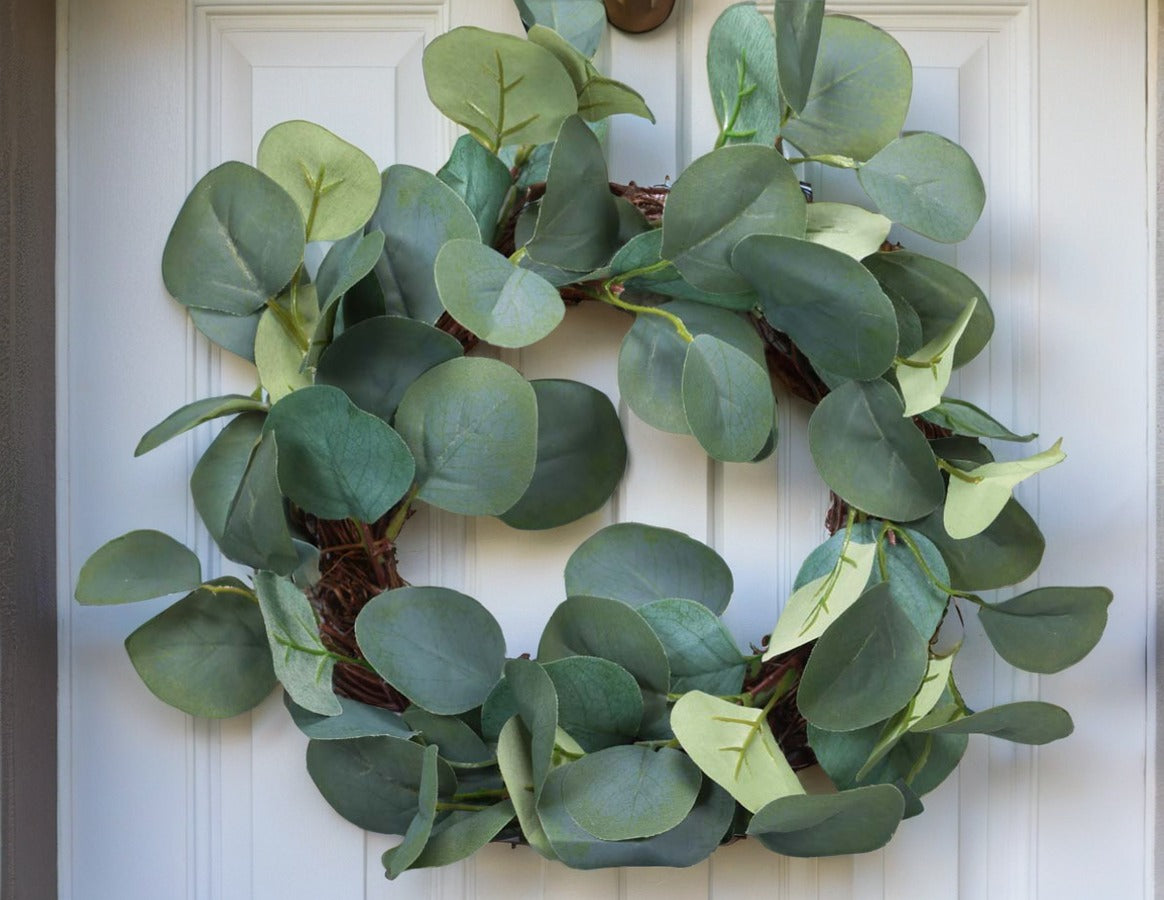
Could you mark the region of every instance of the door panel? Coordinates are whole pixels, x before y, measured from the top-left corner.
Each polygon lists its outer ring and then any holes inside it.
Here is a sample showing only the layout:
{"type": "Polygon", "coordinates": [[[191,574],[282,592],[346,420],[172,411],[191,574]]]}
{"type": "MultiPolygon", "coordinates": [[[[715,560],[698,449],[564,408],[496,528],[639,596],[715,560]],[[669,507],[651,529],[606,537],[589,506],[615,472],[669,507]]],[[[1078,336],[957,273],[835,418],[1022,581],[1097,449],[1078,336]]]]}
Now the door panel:
{"type": "MultiPolygon", "coordinates": [[[[512,0],[354,3],[202,3],[197,0],[66,0],[65,5],[60,333],[62,897],[353,898],[732,898],[755,893],[784,898],[1148,897],[1148,644],[1152,624],[1149,383],[1150,318],[1144,101],[1146,12],[1143,2],[836,3],[830,9],[862,15],[895,33],[913,57],[917,77],[908,127],[935,130],[963,142],[982,170],[990,198],[982,221],[966,243],[950,249],[904,233],[897,240],[963,267],[990,295],[998,321],[990,351],[959,375],[954,391],[1050,441],[1063,433],[1071,460],[1021,495],[1048,533],[1042,583],[1107,583],[1117,590],[1107,637],[1085,664],[1047,680],[1016,672],[992,656],[974,619],[959,664],[974,681],[971,705],[1037,697],[1068,705],[1078,724],[1073,738],[1037,751],[974,738],[963,765],[884,851],[852,859],[790,860],[743,841],[690,870],[569,871],[520,848],[490,847],[462,865],[384,880],[378,857],[396,839],[366,834],[335,817],[305,774],[302,739],[274,696],[252,713],[220,724],[192,720],[157,703],[135,677],[120,641],[159,605],[81,610],[68,597],[82,560],[109,537],[138,526],[162,529],[198,548],[209,574],[227,571],[198,524],[185,489],[190,466],[213,436],[209,427],[134,461],[136,437],[184,401],[253,386],[253,371],[207,346],[162,288],[158,260],[172,217],[199,174],[227,158],[249,159],[267,126],[287,118],[312,118],[369,151],[381,166],[402,162],[436,169],[457,135],[425,98],[419,60],[425,41],[459,23],[517,30],[512,0]],[[1083,110],[1101,125],[1103,167],[1081,164],[1083,110]]],[[[549,533],[518,533],[497,522],[421,512],[408,527],[401,568],[410,581],[457,586],[488,604],[505,629],[511,655],[534,649],[542,623],[562,596],[561,566],[577,543],[608,522],[638,520],[680,529],[717,547],[736,573],[736,599],[725,619],[739,640],[756,642],[772,625],[802,558],[821,538],[827,498],[807,454],[805,407],[785,400],[780,411],[781,444],[771,460],[753,467],[710,463],[691,438],[655,433],[620,406],[633,459],[613,502],[580,522],[549,533]]],[[[599,55],[606,69],[641,90],[659,120],[616,119],[608,137],[612,178],[653,184],[673,177],[715,139],[703,63],[708,28],[728,0],[690,0],[650,36],[609,35],[599,55]]],[[[617,397],[614,357],[628,322],[611,309],[572,308],[568,328],[529,348],[501,353],[529,377],[577,377],[617,397]]],[[[853,197],[851,178],[829,169],[806,173],[823,200],[853,197]]]]}

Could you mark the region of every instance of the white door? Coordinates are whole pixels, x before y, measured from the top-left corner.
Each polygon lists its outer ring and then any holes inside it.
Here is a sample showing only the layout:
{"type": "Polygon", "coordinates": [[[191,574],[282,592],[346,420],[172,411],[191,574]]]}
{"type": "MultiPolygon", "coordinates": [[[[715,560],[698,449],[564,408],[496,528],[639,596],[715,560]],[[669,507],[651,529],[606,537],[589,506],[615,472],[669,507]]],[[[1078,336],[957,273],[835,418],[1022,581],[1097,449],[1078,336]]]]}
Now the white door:
{"type": "MultiPolygon", "coordinates": [[[[981,166],[990,197],[984,219],[968,242],[952,252],[910,238],[911,245],[954,259],[988,291],[999,321],[992,350],[963,375],[959,391],[1012,423],[1064,441],[1070,459],[1022,495],[1049,539],[1042,583],[1108,584],[1117,594],[1105,640],[1084,664],[1052,678],[1023,675],[991,657],[972,633],[964,661],[978,674],[972,706],[1036,697],[1068,706],[1078,726],[1071,739],[1037,750],[975,738],[962,766],[884,851],[853,859],[798,861],[773,856],[751,842],[727,848],[693,870],[576,872],[543,862],[526,849],[489,848],[464,864],[385,882],[378,858],[390,839],[365,834],[334,815],[305,775],[303,740],[274,697],[249,716],[221,723],[193,720],[156,702],[134,675],[120,643],[157,605],[81,610],[69,598],[82,559],[105,540],[135,527],[159,528],[199,548],[209,572],[220,571],[186,495],[191,463],[210,440],[206,430],[134,461],[136,437],[181,403],[250,382],[246,372],[206,347],[162,288],[158,263],[172,217],[197,176],[222,159],[248,159],[265,127],[292,116],[316,120],[371,151],[379,162],[439,166],[455,136],[424,98],[419,63],[424,41],[459,23],[517,29],[511,0],[251,2],[184,0],[61,0],[60,534],[61,896],[78,900],[157,898],[735,898],[1137,898],[1151,896],[1153,550],[1152,227],[1146,86],[1154,23],[1146,0],[1038,0],[834,3],[893,31],[918,68],[911,123],[960,139],[981,166]]],[[[802,557],[820,539],[824,500],[806,452],[804,409],[782,405],[781,448],[765,465],[710,465],[692,441],[655,434],[623,410],[633,459],[627,480],[609,509],[550,534],[517,534],[496,522],[437,517],[415,527],[403,564],[409,580],[458,586],[487,603],[505,628],[513,655],[530,648],[561,591],[562,563],[581,538],[611,519],[640,520],[683,530],[716,546],[736,571],[737,593],[728,621],[742,641],[768,631],[802,557]]],[[[611,35],[602,52],[613,74],[642,90],[660,122],[616,121],[609,140],[613,178],[660,182],[709,148],[714,132],[702,60],[708,27],[727,0],[682,0],[664,28],[648,36],[611,35]]],[[[608,310],[573,310],[564,333],[512,357],[528,376],[574,376],[616,393],[613,354],[625,322],[608,310]]],[[[815,173],[820,196],[846,190],[827,173],[815,173]]]]}

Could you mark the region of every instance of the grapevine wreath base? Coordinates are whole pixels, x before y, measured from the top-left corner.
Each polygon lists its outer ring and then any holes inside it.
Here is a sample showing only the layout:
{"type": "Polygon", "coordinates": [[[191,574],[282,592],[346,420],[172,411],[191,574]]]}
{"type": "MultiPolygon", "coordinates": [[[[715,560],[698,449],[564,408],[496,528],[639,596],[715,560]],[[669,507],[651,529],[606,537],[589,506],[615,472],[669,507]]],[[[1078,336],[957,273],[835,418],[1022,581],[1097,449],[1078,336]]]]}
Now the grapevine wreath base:
{"type": "Polygon", "coordinates": [[[1071,733],[1066,710],[1031,700],[974,712],[965,704],[952,673],[964,615],[975,614],[1003,659],[1030,672],[1053,673],[1082,659],[1101,636],[1111,595],[1105,588],[1043,587],[997,602],[977,594],[1023,582],[1040,564],[1044,538],[1011,492],[1021,480],[1063,460],[1058,444],[1028,457],[997,462],[984,441],[1027,442],[977,407],[945,395],[953,369],[971,361],[989,342],[994,318],[983,292],[959,270],[887,241],[891,223],[949,244],[967,236],[984,208],[983,182],[965,150],[936,134],[900,134],[912,90],[909,58],[887,33],[809,1],[778,3],[774,27],[749,3],[729,7],[709,34],[708,73],[720,129],[715,145],[666,188],[611,184],[600,141],[607,116],[652,116],[639,94],[591,65],[604,22],[600,0],[519,0],[526,39],[461,27],[431,42],[423,61],[431,101],[468,132],[436,175],[399,164],[380,173],[365,153],[311,122],[280,123],[259,144],[256,167],[229,161],[199,180],[179,212],[161,260],[165,285],[211,342],[256,364],[257,391],[197,401],[175,412],[141,438],[139,455],[209,420],[231,416],[192,470],[192,499],[222,554],[254,574],[205,580],[195,554],[159,531],[134,531],[103,546],[82,567],[75,595],[82,604],[111,604],[186,594],[129,636],[125,646],[144,683],[161,699],[196,716],[230,717],[250,710],[281,682],[292,719],[310,739],[306,767],[327,802],[359,827],[404,837],[383,859],[388,874],[461,860],[489,841],[517,842],[572,867],[695,864],[724,842],[749,834],[777,853],[812,856],[875,850],[956,766],[972,733],[1037,745],[1071,733]],[[833,499],[825,541],[806,558],[771,634],[742,653],[719,620],[732,592],[732,575],[715,551],[679,532],[628,522],[603,528],[577,548],[565,568],[565,600],[551,615],[535,653],[508,660],[499,625],[480,603],[449,588],[408,586],[397,567],[396,543],[418,503],[528,529],[554,528],[599,509],[617,488],[628,458],[620,420],[607,396],[585,384],[559,379],[531,381],[475,346],[522,347],[544,338],[577,303],[606,303],[629,314],[618,363],[621,399],[650,426],[692,435],[715,460],[764,465],[777,440],[775,383],[784,402],[813,404],[808,446],[833,499]],[[874,209],[814,201],[795,167],[808,162],[852,170],[874,209]],[[809,794],[795,773],[818,762],[837,790],[809,794]]]}

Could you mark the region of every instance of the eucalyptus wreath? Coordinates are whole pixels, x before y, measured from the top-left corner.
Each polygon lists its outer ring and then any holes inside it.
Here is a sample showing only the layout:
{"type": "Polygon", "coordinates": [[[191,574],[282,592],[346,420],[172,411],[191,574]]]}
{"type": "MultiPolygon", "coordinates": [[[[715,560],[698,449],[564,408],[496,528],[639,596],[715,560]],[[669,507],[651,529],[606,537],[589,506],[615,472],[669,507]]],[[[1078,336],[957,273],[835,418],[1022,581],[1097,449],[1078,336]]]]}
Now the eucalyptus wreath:
{"type": "Polygon", "coordinates": [[[308,738],[307,769],[323,796],[347,820],[404,839],[383,858],[388,875],[463,859],[491,840],[519,842],[569,866],[690,865],[745,834],[778,853],[814,857],[880,848],[957,764],[972,733],[1037,745],[1071,733],[1067,711],[1035,700],[972,711],[954,681],[962,616],[975,613],[998,655],[1028,672],[1054,673],[1082,659],[1100,638],[1111,593],[1103,587],[1042,587],[999,601],[978,594],[1023,582],[1039,565],[1045,540],[1011,491],[1020,481],[1064,459],[1058,442],[1036,454],[996,461],[985,441],[1030,442],[972,404],[946,395],[952,371],[979,355],[993,331],[992,307],[974,281],[954,267],[887,241],[892,223],[947,244],[966,238],[984,208],[984,185],[968,153],[936,133],[902,133],[913,78],[907,54],[886,32],[807,0],[776,3],[775,26],[747,2],[730,7],[711,29],[707,63],[719,138],[668,187],[611,184],[601,148],[605,119],[618,113],[653,118],[641,96],[591,64],[605,22],[599,0],[519,0],[526,38],[459,27],[430,43],[422,61],[431,102],[467,131],[437,174],[398,164],[381,173],[363,151],[308,121],[283,122],[264,135],[255,166],[227,161],[197,182],[178,214],[161,260],[165,286],[211,342],[256,364],[256,392],[195,401],[144,434],[138,455],[211,420],[230,417],[192,470],[192,500],[222,555],[254,573],[204,580],[198,556],[164,533],[137,530],[103,545],[82,567],[75,594],[82,604],[124,603],[185,593],[125,640],[132,663],[153,694],[194,716],[227,717],[249,711],[281,683],[290,715],[308,738]],[[629,314],[618,360],[619,393],[636,416],[660,430],[691,434],[713,459],[755,465],[776,444],[776,402],[815,404],[807,430],[812,459],[834,498],[825,539],[805,560],[770,637],[742,652],[719,620],[732,592],[732,573],[715,551],[679,532],[634,522],[609,525],[578,546],[564,570],[566,600],[551,614],[534,656],[508,659],[501,627],[478,601],[446,587],[408,586],[397,568],[396,541],[419,503],[468,516],[495,516],[516,529],[555,528],[600,508],[618,487],[628,455],[618,414],[604,393],[574,380],[532,380],[474,346],[524,347],[550,334],[574,303],[604,303],[629,314]],[[853,171],[871,207],[811,200],[797,168],[807,161],[853,171]],[[810,793],[796,772],[819,763],[836,791],[810,793]]]}

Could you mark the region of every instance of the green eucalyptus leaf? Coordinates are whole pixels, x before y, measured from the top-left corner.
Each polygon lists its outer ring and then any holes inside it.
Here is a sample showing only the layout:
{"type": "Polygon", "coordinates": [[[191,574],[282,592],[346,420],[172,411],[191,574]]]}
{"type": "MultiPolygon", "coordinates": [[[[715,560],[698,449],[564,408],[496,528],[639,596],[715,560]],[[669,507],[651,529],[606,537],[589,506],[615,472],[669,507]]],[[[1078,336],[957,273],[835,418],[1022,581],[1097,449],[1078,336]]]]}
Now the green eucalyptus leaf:
{"type": "Polygon", "coordinates": [[[549,379],[531,381],[537,401],[538,448],[534,474],[529,486],[518,502],[500,517],[511,527],[525,529],[545,529],[569,523],[600,508],[614,494],[626,468],[627,448],[617,412],[607,396],[594,388],[576,381],[549,379]]]}
{"type": "Polygon", "coordinates": [[[403,837],[403,842],[382,854],[382,863],[385,867],[387,879],[395,879],[414,863],[427,842],[435,822],[438,791],[438,755],[436,746],[425,747],[422,762],[421,776],[418,791],[418,808],[403,837]]]}
{"type": "Polygon", "coordinates": [[[486,608],[470,597],[450,589],[434,587],[403,587],[376,595],[358,614],[355,626],[356,637],[366,659],[386,681],[423,709],[439,715],[457,715],[481,705],[501,677],[505,648],[504,637],[498,624],[486,608]]]}
{"type": "Polygon", "coordinates": [[[135,450],[134,456],[140,456],[173,438],[215,418],[251,411],[266,411],[266,403],[251,397],[233,394],[220,397],[208,398],[188,404],[171,414],[144,434],[135,450]]]}
{"type": "Polygon", "coordinates": [[[672,263],[663,261],[661,255],[662,229],[653,228],[627,240],[612,259],[609,266],[612,276],[629,275],[624,284],[628,292],[646,291],[653,294],[682,299],[733,310],[746,311],[752,309],[757,303],[756,295],[750,291],[732,294],[714,293],[697,289],[684,280],[672,263]],[[633,274],[635,270],[647,270],[639,274],[633,274]]]}
{"type": "Polygon", "coordinates": [[[971,300],[978,301],[974,312],[956,348],[953,365],[957,369],[979,354],[992,336],[994,325],[993,312],[982,291],[969,277],[953,267],[909,251],[902,250],[875,254],[862,261],[888,294],[900,298],[915,310],[920,320],[923,342],[928,342],[944,332],[956,321],[971,300]]]}
{"type": "Polygon", "coordinates": [[[83,605],[106,605],[136,602],[192,590],[202,583],[201,564],[196,554],[168,535],[155,530],[136,530],[109,541],[91,555],[83,565],[79,574],[75,591],[75,599],[83,605]]]}
{"type": "Polygon", "coordinates": [[[495,154],[491,153],[470,135],[461,135],[455,144],[449,159],[437,173],[437,177],[457,193],[476,218],[482,240],[488,244],[492,244],[506,198],[513,184],[509,169],[495,154]]]}
{"type": "Polygon", "coordinates": [[[957,717],[946,722],[939,710],[914,727],[914,731],[938,734],[984,734],[1021,744],[1040,745],[1064,738],[1073,732],[1073,723],[1067,711],[1053,704],[1037,701],[1020,701],[957,717]]]}
{"type": "Polygon", "coordinates": [[[601,839],[615,841],[652,837],[678,826],[687,816],[694,806],[702,781],[699,769],[686,755],[672,748],[651,749],[637,744],[610,747],[587,755],[568,766],[562,785],[562,800],[568,813],[587,832],[601,839]]]}
{"type": "Polygon", "coordinates": [[[905,801],[900,791],[892,785],[878,784],[832,794],[805,794],[777,799],[756,814],[748,825],[748,834],[754,836],[768,849],[786,856],[803,857],[819,857],[869,852],[883,847],[892,837],[904,813],[905,801]]]}
{"type": "Polygon", "coordinates": [[[254,446],[226,515],[219,547],[228,558],[256,569],[262,569],[281,574],[290,574],[299,568],[299,558],[291,539],[277,476],[278,452],[274,434],[265,434],[254,446]]]}
{"type": "MultiPolygon", "coordinates": [[[[577,93],[578,115],[588,122],[598,122],[610,116],[623,113],[635,115],[653,122],[654,117],[640,94],[625,84],[603,76],[593,65],[587,57],[556,31],[541,25],[535,25],[529,29],[528,39],[549,51],[558,59],[571,78],[577,93]]],[[[580,5],[578,0],[558,1],[559,6],[580,5]]]]}
{"type": "Polygon", "coordinates": [[[992,452],[979,440],[966,436],[952,435],[944,438],[934,438],[929,440],[930,445],[937,458],[975,466],[993,462],[995,458],[992,452]]]}
{"type": "Polygon", "coordinates": [[[783,0],[776,3],[774,9],[774,20],[779,72],[780,92],[793,113],[800,113],[808,101],[817,59],[825,8],[825,0],[783,0]]]}
{"type": "Polygon", "coordinates": [[[423,57],[425,81],[430,99],[441,112],[464,127],[488,149],[495,151],[506,144],[537,144],[554,140],[563,121],[578,110],[574,84],[553,54],[526,40],[473,27],[458,27],[438,37],[426,46],[423,57]]]}
{"type": "Polygon", "coordinates": [[[530,31],[530,39],[534,40],[534,33],[539,25],[547,30],[551,29],[586,59],[594,56],[606,27],[606,12],[602,0],[515,0],[523,22],[530,31]]]}
{"type": "Polygon", "coordinates": [[[921,432],[908,420],[902,417],[904,405],[890,384],[880,381],[849,382],[830,392],[815,409],[809,423],[809,447],[816,466],[827,485],[847,502],[871,515],[896,521],[908,521],[926,515],[942,502],[944,486],[932,452],[921,432]]]}
{"type": "Polygon", "coordinates": [[[182,304],[242,316],[252,314],[284,289],[301,263],[305,244],[304,221],[293,199],[273,180],[256,169],[239,162],[228,162],[210,171],[197,183],[181,207],[163,251],[162,272],[167,290],[182,304]]]}
{"type": "Polygon", "coordinates": [[[912,417],[939,405],[950,380],[957,345],[969,323],[977,303],[976,299],[972,298],[957,319],[945,330],[908,357],[900,358],[896,361],[894,373],[905,404],[905,417],[912,417]]]}
{"type": "Polygon", "coordinates": [[[530,754],[533,781],[534,803],[539,798],[544,783],[551,766],[558,725],[558,699],[553,682],[542,666],[530,659],[516,659],[507,661],[504,667],[505,679],[511,689],[519,717],[531,735],[530,754]]]}
{"type": "Polygon", "coordinates": [[[497,346],[511,348],[523,347],[542,339],[555,329],[564,316],[565,308],[556,288],[535,272],[516,266],[500,253],[476,240],[458,239],[447,242],[437,255],[434,271],[438,291],[444,308],[460,323],[484,340],[497,346]]]}
{"type": "Polygon", "coordinates": [[[478,812],[455,811],[443,820],[433,831],[424,849],[413,864],[413,868],[437,867],[448,865],[468,858],[491,841],[514,818],[515,812],[512,802],[506,799],[478,812]]]}
{"type": "Polygon", "coordinates": [[[336,715],[319,715],[296,704],[289,694],[284,693],[284,703],[298,729],[311,740],[341,740],[364,737],[388,736],[405,739],[411,738],[415,733],[398,713],[343,697],[336,696],[342,711],[336,715]]]}
{"type": "Polygon", "coordinates": [[[234,553],[223,541],[232,504],[246,473],[251,456],[261,437],[266,415],[259,413],[244,413],[233,420],[216,436],[195,466],[191,478],[191,494],[196,508],[211,536],[229,558],[235,559],[234,553]]]}
{"type": "Polygon", "coordinates": [[[906,52],[889,34],[862,20],[841,16],[826,16],[822,24],[815,68],[805,104],[783,127],[783,136],[807,155],[840,155],[859,160],[868,159],[898,136],[904,123],[912,92],[912,67],[906,52]]]}
{"type": "Polygon", "coordinates": [[[938,548],[949,569],[950,585],[959,590],[990,590],[1005,587],[1023,581],[1039,567],[1045,547],[1045,540],[1036,523],[1021,505],[1012,498],[988,527],[977,535],[966,539],[954,539],[948,535],[943,524],[944,510],[940,507],[923,519],[910,523],[911,528],[925,535],[938,548]]]}
{"type": "Polygon", "coordinates": [[[235,578],[219,578],[199,588],[137,628],[124,642],[132,664],[150,691],[166,703],[192,715],[225,719],[251,710],[269,694],[276,682],[261,614],[245,586],[235,578]]]}
{"type": "Polygon", "coordinates": [[[453,765],[486,763],[494,760],[494,755],[471,727],[457,717],[436,715],[418,706],[411,706],[403,712],[403,719],[422,739],[423,743],[438,746],[441,758],[453,765]]]}
{"type": "Polygon", "coordinates": [[[951,474],[943,516],[943,521],[947,534],[954,539],[965,539],[979,534],[992,523],[1010,499],[1013,488],[1027,478],[1063,461],[1067,455],[1060,449],[1061,439],[1049,449],[1024,459],[1005,462],[992,462],[976,467],[963,475],[951,474]]]}
{"type": "MultiPolygon", "coordinates": [[[[381,736],[339,740],[313,740],[309,742],[306,756],[308,773],[324,798],[343,818],[365,830],[387,834],[404,834],[419,808],[426,750],[416,743],[396,737],[381,736]]],[[[436,764],[438,797],[449,797],[456,789],[456,778],[447,763],[438,759],[436,764]]]]}
{"type": "MultiPolygon", "coordinates": [[[[904,534],[913,543],[911,548],[902,539],[892,544],[883,542],[882,549],[893,600],[899,606],[922,636],[932,636],[940,624],[947,605],[948,595],[944,588],[950,584],[950,576],[946,563],[936,546],[922,534],[905,528],[904,534]]],[[[873,584],[881,578],[880,568],[875,566],[872,577],[873,584]]]]}
{"type": "Polygon", "coordinates": [[[498,738],[497,753],[499,767],[524,836],[532,848],[544,858],[557,859],[538,817],[534,795],[534,782],[531,746],[532,740],[528,730],[518,716],[513,716],[502,727],[498,738]]]}
{"type": "Polygon", "coordinates": [[[213,343],[250,362],[254,363],[254,348],[259,321],[265,309],[246,315],[236,315],[216,310],[189,307],[188,312],[196,327],[213,343]]]}
{"type": "Polygon", "coordinates": [[[981,437],[1020,442],[1029,442],[1038,436],[1034,433],[1020,435],[1010,430],[979,408],[965,401],[943,396],[941,403],[922,414],[924,419],[961,435],[981,437]]]}
{"type": "Polygon", "coordinates": [[[281,123],[267,130],[257,149],[257,167],[280,185],[295,200],[306,226],[306,236],[309,241],[337,240],[363,227],[376,207],[380,192],[379,170],[373,160],[356,147],[324,128],[311,122],[296,120],[281,123]]]}
{"type": "Polygon", "coordinates": [[[570,656],[545,664],[544,668],[553,683],[558,699],[558,714],[561,727],[576,740],[586,752],[593,752],[607,747],[630,742],[639,731],[643,714],[643,695],[632,675],[623,667],[609,660],[587,656],[570,656]]]}
{"type": "Polygon", "coordinates": [[[655,632],[665,649],[671,670],[671,693],[680,693],[697,690],[716,695],[738,694],[742,689],[746,663],[730,634],[718,617],[702,604],[687,599],[667,598],[639,607],[639,612],[655,632]]]}
{"type": "Polygon", "coordinates": [[[858,178],[864,190],[886,216],[912,230],[936,241],[955,244],[968,236],[981,215],[986,199],[982,178],[969,154],[957,144],[934,133],[916,132],[898,138],[887,145],[858,169],[858,178]]]}
{"type": "Polygon", "coordinates": [[[636,607],[667,598],[685,598],[701,603],[718,616],[725,610],[734,587],[730,568],[713,549],[677,531],[636,523],[618,523],[602,529],[579,546],[571,556],[565,567],[566,593],[571,597],[581,595],[613,598],[636,607]]]}
{"type": "Polygon", "coordinates": [[[760,294],[765,318],[778,329],[788,334],[813,363],[838,375],[858,379],[876,378],[892,365],[898,342],[896,316],[892,304],[871,275],[854,259],[827,246],[793,238],[769,235],[754,235],[742,239],[731,254],[733,268],[760,294]]]}
{"type": "MultiPolygon", "coordinates": [[[[434,175],[416,167],[398,164],[389,167],[383,174],[380,200],[369,226],[383,231],[386,237],[384,253],[375,270],[390,313],[409,317],[430,324],[434,324],[443,312],[432,269],[438,252],[447,241],[460,238],[481,241],[481,234],[474,213],[454,190],[434,175]]],[[[444,37],[429,45],[430,50],[444,37]]]]}
{"type": "Polygon", "coordinates": [[[683,867],[695,865],[708,857],[722,841],[731,825],[736,806],[731,797],[713,782],[705,779],[691,813],[675,828],[650,838],[627,841],[604,841],[594,837],[574,821],[564,804],[563,786],[570,767],[565,766],[551,772],[538,807],[538,815],[555,854],[571,868],[590,869],[627,866],[656,866],[683,867]]]}
{"type": "MultiPolygon", "coordinates": [[[[374,230],[365,235],[357,231],[333,244],[321,262],[316,276],[315,283],[320,306],[324,308],[329,307],[373,270],[383,251],[385,236],[382,232],[374,230]]],[[[379,195],[379,183],[377,175],[377,198],[379,195]]]]}
{"type": "Polygon", "coordinates": [[[725,789],[746,809],[755,812],[777,798],[803,792],[800,782],[786,760],[770,729],[763,709],[739,706],[721,698],[698,691],[690,691],[682,696],[671,710],[671,726],[682,747],[704,774],[725,789]]]}
{"type": "Polygon", "coordinates": [[[271,403],[275,403],[292,392],[312,384],[311,375],[305,368],[305,358],[320,318],[316,289],[313,285],[301,285],[276,299],[261,317],[256,332],[254,354],[260,382],[267,392],[271,403]]]}
{"type": "Polygon", "coordinates": [[[1023,670],[1046,674],[1060,671],[1083,659],[1097,643],[1107,622],[1107,611],[1113,593],[1104,587],[1047,587],[1033,590],[999,603],[979,607],[979,618],[987,635],[997,652],[1008,662],[1023,670]]]}
{"type": "Polygon", "coordinates": [[[837,731],[855,730],[887,718],[908,703],[922,682],[927,666],[927,639],[921,636],[905,614],[891,599],[889,583],[881,583],[866,591],[817,642],[806,666],[798,690],[798,705],[806,719],[819,727],[837,731]]]}
{"type": "Polygon", "coordinates": [[[277,677],[293,700],[301,707],[322,715],[339,715],[343,710],[332,688],[332,677],[335,661],[320,638],[318,620],[307,596],[289,580],[268,572],[258,572],[255,576],[255,591],[264,622],[277,677]]]}
{"type": "Polygon", "coordinates": [[[858,261],[879,250],[887,238],[892,224],[886,217],[849,204],[819,201],[807,205],[807,226],[805,239],[845,254],[858,261]]]}
{"type": "Polygon", "coordinates": [[[512,687],[503,676],[490,692],[481,707],[480,715],[481,721],[481,733],[485,740],[491,742],[497,741],[504,724],[512,717],[518,715],[518,708],[512,687]]]}
{"type": "Polygon", "coordinates": [[[264,428],[279,439],[279,482],[284,494],[301,508],[324,519],[352,518],[371,523],[388,511],[410,489],[416,466],[402,438],[378,417],[357,408],[339,388],[316,384],[288,395],[272,407],[264,428]]]}
{"type": "Polygon", "coordinates": [[[749,356],[727,342],[709,334],[700,334],[688,346],[681,378],[684,412],[691,431],[709,456],[721,461],[750,462],[762,449],[773,429],[775,404],[768,371],[749,356]]]}
{"type": "Polygon", "coordinates": [[[707,70],[712,102],[720,129],[721,143],[747,142],[772,147],[778,135],[782,111],[778,84],[777,47],[771,25],[753,3],[738,3],[721,12],[708,35],[707,70]]]}
{"type": "Polygon", "coordinates": [[[418,377],[439,364],[463,355],[463,349],[457,340],[445,332],[424,323],[398,316],[377,316],[358,323],[344,331],[321,355],[316,374],[316,383],[341,388],[355,405],[387,422],[392,420],[406,391],[418,377]]]}
{"type": "Polygon", "coordinates": [[[396,284],[390,270],[386,255],[382,253],[375,265],[373,271],[361,279],[347,291],[334,307],[333,336],[337,337],[357,324],[368,319],[389,315],[388,295],[392,297],[395,314],[404,316],[404,307],[396,284]],[[382,278],[388,286],[382,288],[382,278]]]}
{"type": "Polygon", "coordinates": [[[717,293],[738,293],[752,287],[731,265],[732,248],[743,238],[752,234],[779,235],[803,238],[806,226],[806,203],[796,175],[781,153],[773,148],[749,144],[720,148],[694,161],[676,181],[668,197],[663,220],[662,256],[672,261],[686,280],[699,289],[717,293]]]}
{"type": "Polygon", "coordinates": [[[416,458],[419,498],[440,508],[468,515],[498,515],[510,509],[526,491],[535,471],[537,447],[537,401],[533,387],[512,368],[493,359],[461,358],[444,362],[421,375],[406,391],[397,412],[396,427],[416,458]]]}

